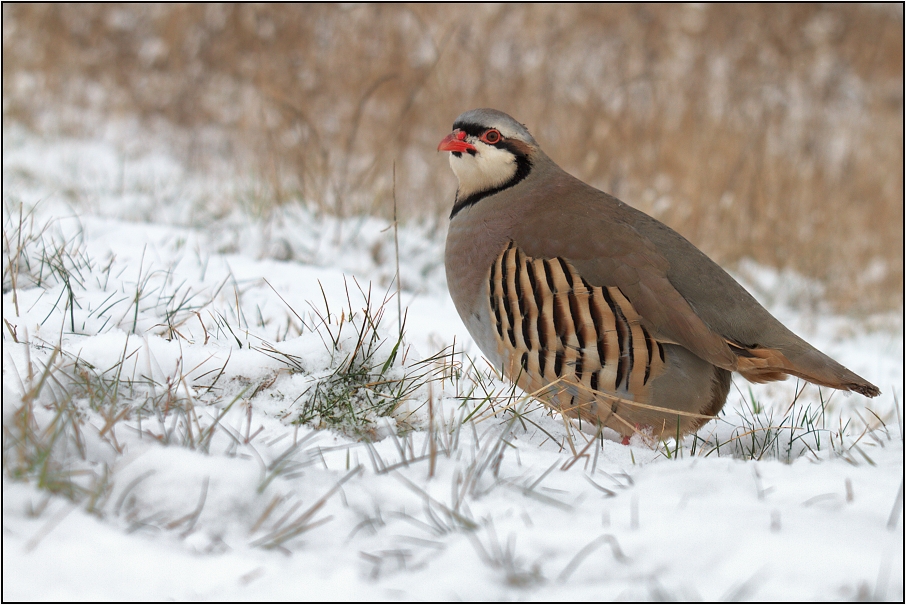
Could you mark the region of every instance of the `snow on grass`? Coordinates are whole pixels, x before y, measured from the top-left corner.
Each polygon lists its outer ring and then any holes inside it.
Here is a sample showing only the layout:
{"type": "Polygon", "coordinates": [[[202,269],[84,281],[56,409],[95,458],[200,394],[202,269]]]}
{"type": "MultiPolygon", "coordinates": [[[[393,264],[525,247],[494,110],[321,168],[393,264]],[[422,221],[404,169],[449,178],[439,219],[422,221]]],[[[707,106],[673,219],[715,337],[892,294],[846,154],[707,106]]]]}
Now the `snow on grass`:
{"type": "Polygon", "coordinates": [[[403,319],[397,316],[393,230],[375,218],[334,219],[291,205],[260,216],[239,203],[243,182],[193,176],[161,152],[126,152],[111,141],[40,140],[15,129],[4,136],[3,349],[3,596],[11,600],[644,599],[771,600],[903,599],[903,556],[902,317],[833,317],[820,305],[820,288],[796,276],[744,264],[742,274],[782,321],[838,360],[880,386],[884,394],[874,401],[795,383],[750,385],[737,377],[725,412],[694,435],[651,445],[636,436],[628,448],[611,432],[588,434],[501,381],[480,357],[445,293],[441,237],[422,225],[400,229],[403,319]]]}

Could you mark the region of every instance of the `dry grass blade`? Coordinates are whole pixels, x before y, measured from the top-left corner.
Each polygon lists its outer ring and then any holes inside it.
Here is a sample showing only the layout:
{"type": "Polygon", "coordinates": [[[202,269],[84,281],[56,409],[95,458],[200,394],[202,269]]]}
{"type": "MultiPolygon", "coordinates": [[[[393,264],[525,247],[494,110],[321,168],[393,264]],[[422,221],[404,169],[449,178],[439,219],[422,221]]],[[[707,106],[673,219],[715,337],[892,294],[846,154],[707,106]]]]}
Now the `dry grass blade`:
{"type": "MultiPolygon", "coordinates": [[[[423,489],[399,473],[394,473],[394,476],[410,489],[424,498],[426,505],[426,512],[433,514],[433,507],[441,510],[446,518],[454,524],[452,526],[471,531],[476,530],[479,526],[477,522],[467,517],[458,511],[460,502],[458,502],[454,508],[450,508],[431,496],[423,489]]],[[[445,524],[437,522],[435,525],[444,526],[445,524]]]]}
{"type": "Polygon", "coordinates": [[[344,484],[362,471],[363,467],[359,465],[350,471],[332,488],[307,509],[291,521],[280,520],[272,531],[251,543],[252,546],[259,546],[266,549],[283,549],[286,542],[299,535],[329,521],[330,517],[311,522],[317,513],[337,491],[341,489],[344,484]]]}
{"type": "Polygon", "coordinates": [[[500,544],[492,523],[487,523],[486,528],[490,544],[485,548],[478,535],[473,533],[466,535],[480,557],[488,566],[503,572],[506,584],[519,588],[527,588],[542,583],[545,579],[540,570],[540,565],[536,563],[527,568],[521,558],[516,555],[515,542],[515,535],[510,535],[504,545],[500,544]]]}
{"type": "Polygon", "coordinates": [[[901,483],[890,514],[887,523],[887,528],[891,530],[895,530],[899,522],[903,512],[904,498],[904,483],[901,478],[901,483]]]}
{"type": "Polygon", "coordinates": [[[629,562],[629,558],[625,556],[615,536],[608,534],[604,534],[594,540],[581,549],[565,567],[559,575],[557,579],[560,583],[566,582],[579,566],[583,560],[598,548],[606,543],[610,545],[614,559],[621,563],[625,564],[629,562]]]}

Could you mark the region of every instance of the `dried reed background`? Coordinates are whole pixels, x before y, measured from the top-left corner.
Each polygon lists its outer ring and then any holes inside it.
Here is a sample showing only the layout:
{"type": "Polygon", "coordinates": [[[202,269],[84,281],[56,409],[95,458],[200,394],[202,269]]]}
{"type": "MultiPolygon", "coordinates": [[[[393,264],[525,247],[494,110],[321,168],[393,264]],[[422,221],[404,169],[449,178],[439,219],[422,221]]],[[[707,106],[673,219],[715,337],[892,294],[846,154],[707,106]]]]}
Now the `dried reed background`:
{"type": "Polygon", "coordinates": [[[268,185],[267,205],[306,199],[335,214],[392,213],[392,164],[396,163],[398,199],[403,220],[446,215],[456,184],[444,158],[434,149],[460,111],[481,106],[497,107],[524,121],[549,154],[568,171],[667,222],[725,265],[747,257],[780,268],[790,267],[822,281],[837,308],[858,313],[903,308],[903,13],[900,5],[656,5],[63,5],[3,4],[3,117],[43,132],[89,134],[111,116],[137,116],[148,124],[170,124],[190,142],[181,149],[190,165],[203,170],[208,159],[227,160],[268,185]]]}

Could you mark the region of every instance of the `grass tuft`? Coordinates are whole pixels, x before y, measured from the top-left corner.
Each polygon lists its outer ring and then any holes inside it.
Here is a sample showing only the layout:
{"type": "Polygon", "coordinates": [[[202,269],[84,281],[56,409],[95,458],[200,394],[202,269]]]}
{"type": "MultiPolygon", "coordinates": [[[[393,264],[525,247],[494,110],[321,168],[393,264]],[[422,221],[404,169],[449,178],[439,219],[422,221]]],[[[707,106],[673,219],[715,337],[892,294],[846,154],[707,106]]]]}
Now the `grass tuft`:
{"type": "Polygon", "coordinates": [[[686,449],[693,456],[727,456],[747,460],[777,460],[789,463],[802,458],[818,461],[828,457],[841,458],[855,464],[863,462],[874,464],[870,457],[858,444],[863,440],[871,440],[874,444],[881,445],[892,438],[886,424],[894,419],[895,410],[890,409],[884,418],[869,408],[865,417],[856,408],[847,414],[831,414],[832,402],[820,387],[810,387],[818,393],[816,399],[804,398],[803,393],[809,385],[802,383],[784,411],[778,414],[776,408],[759,401],[750,387],[747,397],[740,393],[739,405],[729,413],[723,412],[714,423],[709,423],[696,433],[685,437],[664,440],[657,447],[666,459],[680,459],[686,449]]]}
{"type": "MultiPolygon", "coordinates": [[[[325,294],[323,310],[312,306],[312,331],[318,333],[329,357],[328,370],[312,373],[309,386],[297,397],[291,412],[291,421],[319,428],[329,428],[357,438],[376,439],[390,433],[405,433],[413,429],[413,417],[426,403],[416,393],[424,395],[429,384],[443,379],[447,372],[444,363],[447,355],[444,351],[424,359],[412,362],[406,361],[405,317],[387,337],[383,331],[384,315],[392,296],[386,297],[377,305],[373,303],[371,285],[366,289],[357,287],[362,299],[362,307],[352,305],[347,283],[347,305],[338,312],[333,311],[325,294]],[[385,419],[391,419],[396,426],[389,429],[385,419]]],[[[280,350],[275,344],[263,342],[253,348],[285,365],[290,372],[309,373],[302,358],[280,350]]]]}

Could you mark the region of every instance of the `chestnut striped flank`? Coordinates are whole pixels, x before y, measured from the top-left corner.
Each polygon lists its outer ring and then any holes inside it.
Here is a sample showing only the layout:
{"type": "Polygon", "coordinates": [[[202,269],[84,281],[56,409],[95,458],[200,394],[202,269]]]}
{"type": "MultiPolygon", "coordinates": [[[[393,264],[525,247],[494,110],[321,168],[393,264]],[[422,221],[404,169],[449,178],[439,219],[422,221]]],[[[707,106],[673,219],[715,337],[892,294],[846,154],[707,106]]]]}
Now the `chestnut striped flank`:
{"type": "Polygon", "coordinates": [[[619,288],[591,286],[564,258],[530,258],[511,241],[491,266],[488,279],[489,302],[498,348],[504,360],[504,372],[522,388],[560,409],[579,408],[581,416],[593,421],[611,414],[598,415],[598,406],[610,406],[615,413],[619,401],[644,404],[649,400],[650,381],[662,372],[666,363],[664,347],[647,332],[631,303],[619,288]]]}

